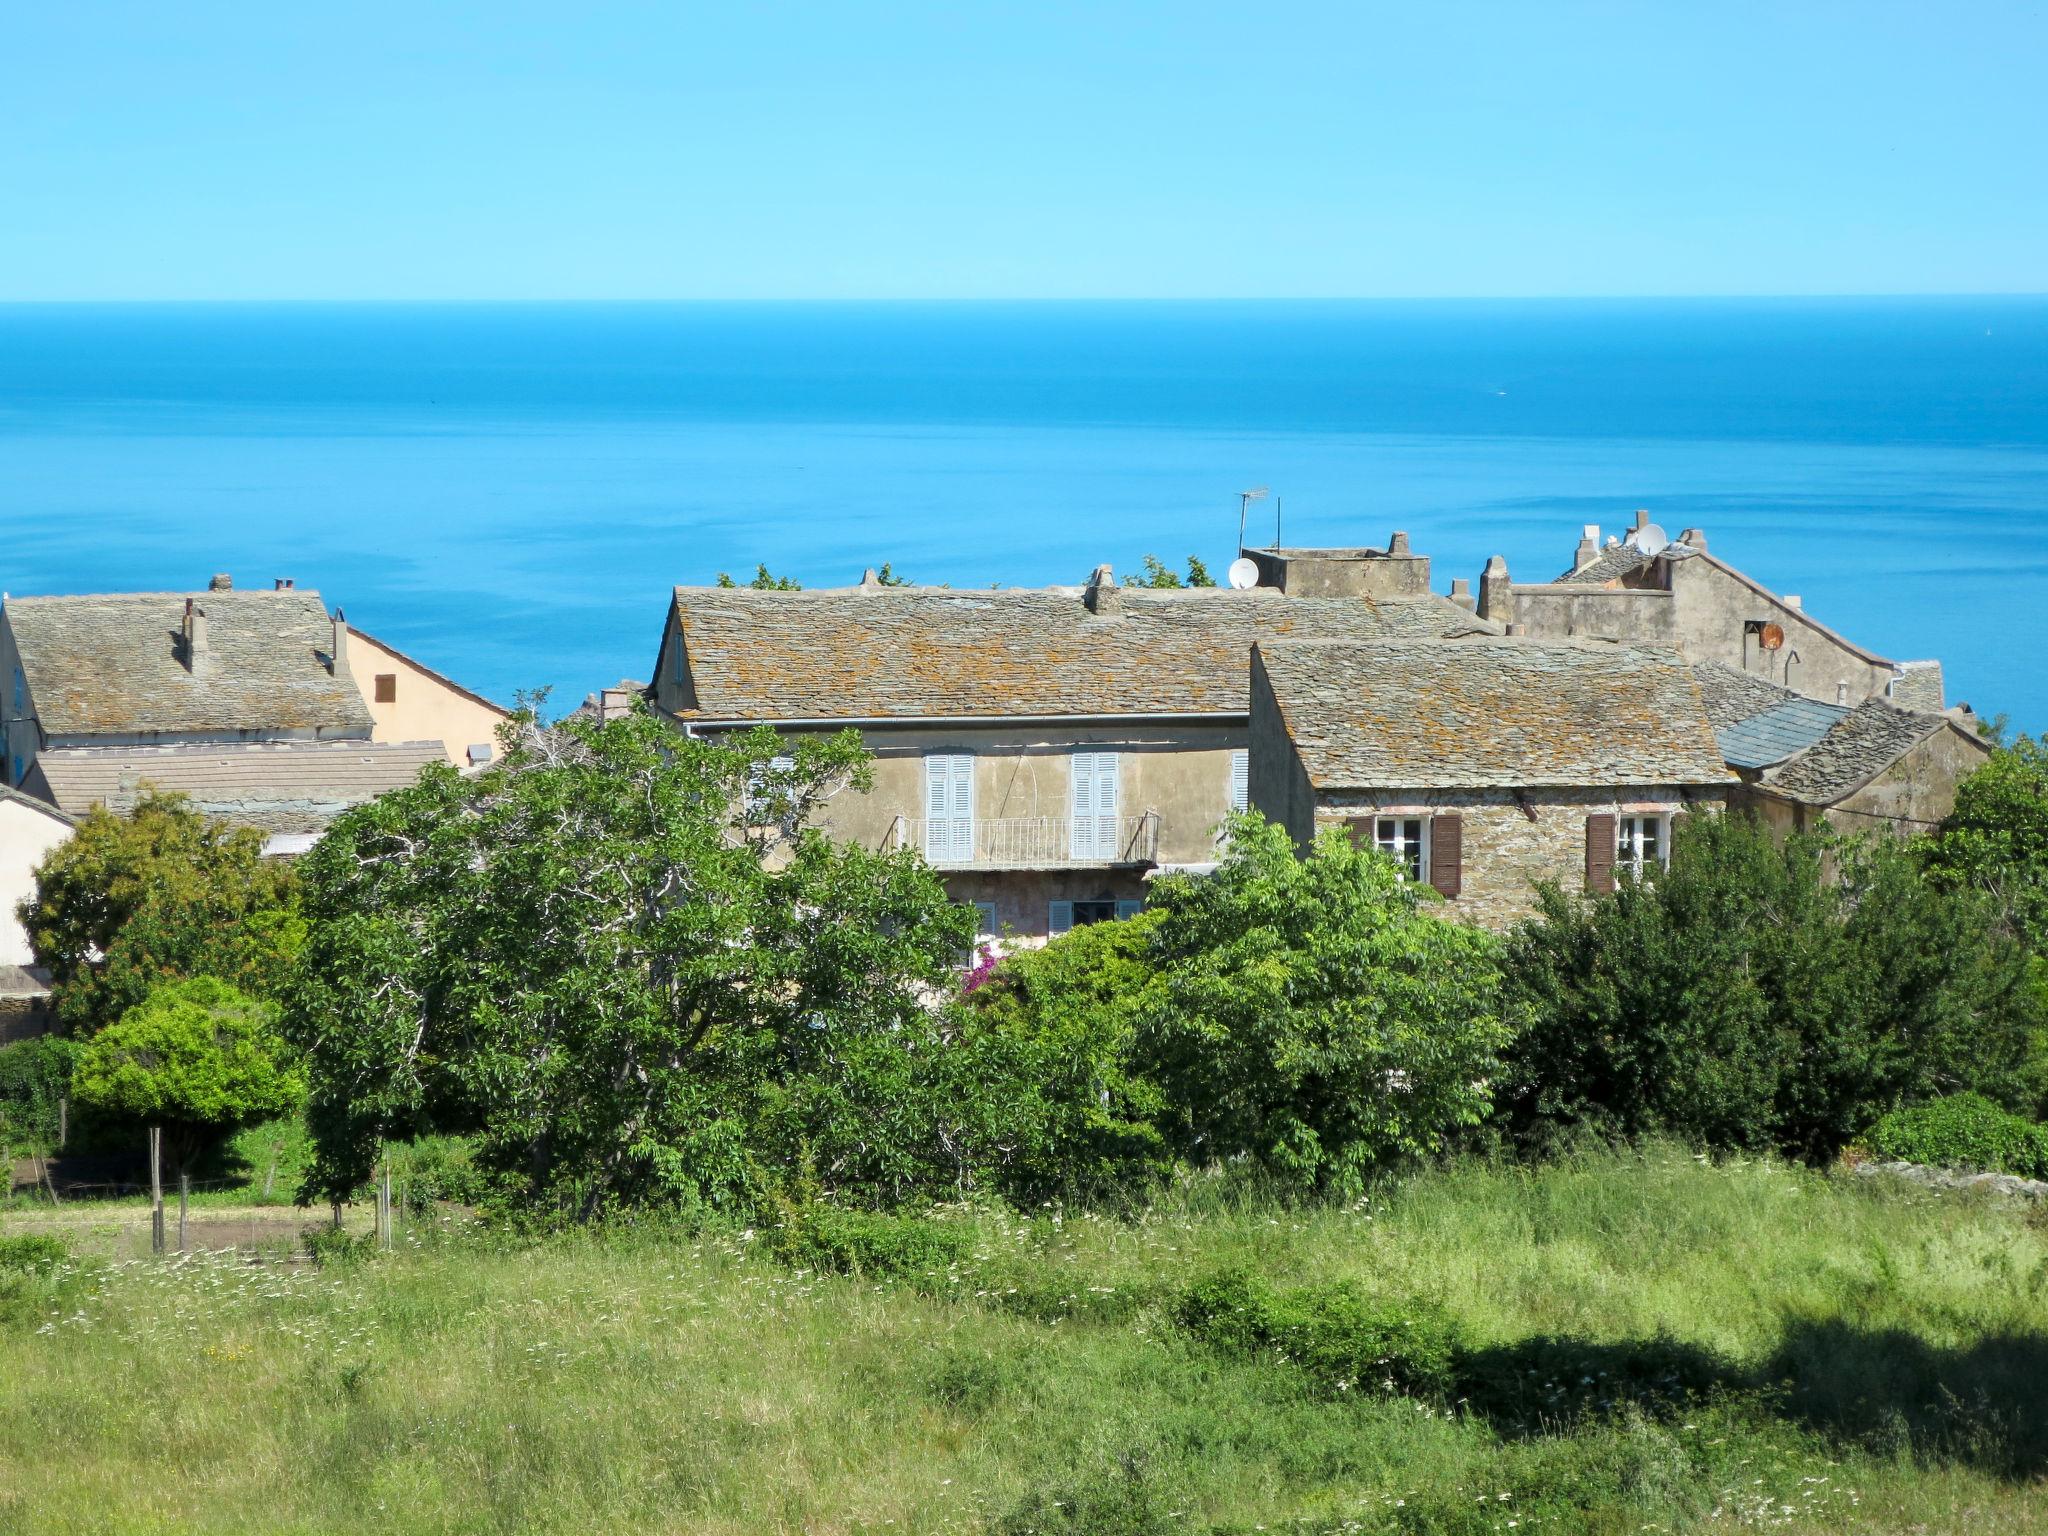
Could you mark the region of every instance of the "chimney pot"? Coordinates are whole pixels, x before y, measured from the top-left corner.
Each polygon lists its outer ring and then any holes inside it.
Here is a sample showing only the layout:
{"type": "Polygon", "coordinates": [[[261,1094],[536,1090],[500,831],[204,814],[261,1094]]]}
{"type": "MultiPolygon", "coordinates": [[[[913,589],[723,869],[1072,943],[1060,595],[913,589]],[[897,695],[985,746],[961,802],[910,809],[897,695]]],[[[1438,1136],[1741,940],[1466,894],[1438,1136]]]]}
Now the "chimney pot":
{"type": "Polygon", "coordinates": [[[343,610],[338,607],[331,617],[332,635],[329,664],[330,673],[338,678],[349,674],[348,644],[348,628],[343,610]]]}
{"type": "Polygon", "coordinates": [[[217,573],[210,578],[208,590],[216,592],[224,592],[232,590],[232,579],[230,574],[224,573],[217,573]]]}
{"type": "Polygon", "coordinates": [[[1477,601],[1471,590],[1469,579],[1464,578],[1453,578],[1449,600],[1468,611],[1476,611],[1477,601]]]}
{"type": "Polygon", "coordinates": [[[1409,535],[1404,531],[1396,530],[1392,534],[1387,553],[1393,557],[1406,557],[1410,555],[1409,535]]]}
{"type": "Polygon", "coordinates": [[[1589,564],[1599,555],[1600,525],[1583,525],[1582,535],[1575,549],[1573,568],[1575,572],[1589,564]]]}
{"type": "Polygon", "coordinates": [[[873,568],[866,568],[863,572],[859,587],[862,592],[872,592],[880,590],[880,583],[877,571],[873,568]]]}
{"type": "Polygon", "coordinates": [[[1648,526],[1650,519],[1650,514],[1647,509],[1637,509],[1634,514],[1633,529],[1640,530],[1648,526]]]}
{"type": "Polygon", "coordinates": [[[1787,594],[1782,599],[1786,607],[1796,610],[1802,610],[1802,599],[1800,595],[1794,594],[1787,594]]]}
{"type": "Polygon", "coordinates": [[[1518,622],[1506,624],[1505,629],[1506,634],[1511,637],[1519,637],[1526,634],[1526,626],[1518,622]]]}

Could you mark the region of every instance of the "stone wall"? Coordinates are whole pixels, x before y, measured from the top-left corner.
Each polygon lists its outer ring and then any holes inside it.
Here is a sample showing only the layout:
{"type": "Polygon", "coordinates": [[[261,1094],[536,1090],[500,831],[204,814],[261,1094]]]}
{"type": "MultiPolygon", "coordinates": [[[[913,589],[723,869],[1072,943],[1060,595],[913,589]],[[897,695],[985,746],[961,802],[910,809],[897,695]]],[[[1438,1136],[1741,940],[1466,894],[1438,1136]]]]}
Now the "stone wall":
{"type": "Polygon", "coordinates": [[[1629,814],[1722,809],[1724,796],[1667,784],[1610,788],[1531,789],[1518,798],[1509,790],[1407,790],[1376,792],[1327,792],[1317,797],[1314,822],[1318,829],[1380,814],[1419,816],[1457,814],[1462,820],[1461,894],[1431,909],[1455,919],[1499,930],[1534,912],[1536,882],[1550,880],[1572,894],[1585,891],[1587,818],[1598,813],[1629,814]]]}

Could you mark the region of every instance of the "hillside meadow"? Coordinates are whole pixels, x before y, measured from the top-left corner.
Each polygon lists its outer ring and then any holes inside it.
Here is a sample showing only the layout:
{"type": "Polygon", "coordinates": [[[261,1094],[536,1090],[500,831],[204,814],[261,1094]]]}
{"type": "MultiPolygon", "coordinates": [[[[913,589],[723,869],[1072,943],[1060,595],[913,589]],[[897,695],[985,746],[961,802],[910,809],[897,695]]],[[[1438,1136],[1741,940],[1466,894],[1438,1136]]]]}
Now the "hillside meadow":
{"type": "MultiPolygon", "coordinates": [[[[406,1229],[395,1253],[337,1255],[318,1265],[225,1254],[156,1261],[92,1256],[11,1276],[0,1305],[0,1530],[28,1536],[67,1532],[1022,1532],[2025,1531],[2048,1527],[2048,1224],[2028,1208],[1750,1160],[1710,1163],[1672,1150],[1580,1156],[1536,1169],[1465,1164],[1418,1175],[1347,1207],[1293,1208],[1203,1182],[1137,1219],[940,1211],[946,1242],[866,1272],[824,1274],[781,1256],[773,1230],[628,1230],[525,1241],[440,1221],[406,1229]],[[1447,1312],[1462,1341],[1457,1394],[1431,1400],[1321,1379],[1277,1354],[1223,1352],[1177,1322],[1176,1297],[1200,1278],[1235,1266],[1289,1287],[1349,1280],[1363,1297],[1447,1312]]],[[[0,1237],[70,1230],[80,1249],[108,1249],[109,1209],[86,1221],[16,1209],[0,1218],[0,1237]]]]}

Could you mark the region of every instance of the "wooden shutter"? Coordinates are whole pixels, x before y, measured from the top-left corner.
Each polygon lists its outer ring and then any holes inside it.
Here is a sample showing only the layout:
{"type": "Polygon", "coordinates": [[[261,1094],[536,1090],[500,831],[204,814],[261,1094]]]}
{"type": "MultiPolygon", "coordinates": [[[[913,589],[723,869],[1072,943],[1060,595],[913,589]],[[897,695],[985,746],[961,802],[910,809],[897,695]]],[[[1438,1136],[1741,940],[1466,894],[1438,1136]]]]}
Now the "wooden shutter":
{"type": "Polygon", "coordinates": [[[1462,817],[1456,814],[1435,815],[1430,819],[1429,872],[1430,884],[1447,899],[1460,896],[1462,885],[1462,817]]]}
{"type": "Polygon", "coordinates": [[[1248,809],[1248,762],[1249,754],[1247,749],[1236,749],[1231,754],[1229,800],[1230,808],[1236,812],[1248,809]]]}
{"type": "Polygon", "coordinates": [[[934,862],[966,862],[972,860],[974,843],[973,780],[974,757],[970,754],[929,754],[926,758],[926,856],[934,862]]]}
{"type": "Polygon", "coordinates": [[[1375,817],[1358,817],[1347,819],[1344,823],[1356,847],[1369,850],[1376,848],[1376,838],[1375,817]]]}
{"type": "Polygon", "coordinates": [[[1073,926],[1073,908],[1074,904],[1071,900],[1061,901],[1049,901],[1048,931],[1052,936],[1069,932],[1073,926]]]}
{"type": "Polygon", "coordinates": [[[1611,894],[1616,888],[1613,870],[1616,850],[1616,815],[1609,813],[1589,815],[1586,822],[1586,852],[1585,889],[1590,894],[1611,894]]]}
{"type": "Polygon", "coordinates": [[[1144,904],[1141,900],[1119,899],[1116,904],[1116,913],[1119,920],[1132,918],[1143,912],[1144,904]]]}
{"type": "Polygon", "coordinates": [[[1119,755],[1112,753],[1074,753],[1070,761],[1070,857],[1079,860],[1113,860],[1118,856],[1119,755]]]}

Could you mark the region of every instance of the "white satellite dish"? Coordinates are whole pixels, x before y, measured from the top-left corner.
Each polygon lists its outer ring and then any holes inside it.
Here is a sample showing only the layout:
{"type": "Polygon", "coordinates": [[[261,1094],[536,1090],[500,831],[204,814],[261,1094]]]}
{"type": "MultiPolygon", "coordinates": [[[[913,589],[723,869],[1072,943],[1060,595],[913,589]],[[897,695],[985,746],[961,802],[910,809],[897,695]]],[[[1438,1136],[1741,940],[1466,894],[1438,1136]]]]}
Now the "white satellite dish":
{"type": "Polygon", "coordinates": [[[1668,547],[1671,541],[1663,528],[1655,523],[1650,523],[1633,530],[1626,537],[1626,544],[1653,558],[1668,547]]]}
{"type": "Polygon", "coordinates": [[[1258,585],[1259,569],[1256,562],[1247,557],[1240,556],[1227,567],[1226,578],[1230,587],[1236,590],[1250,590],[1258,585]]]}

